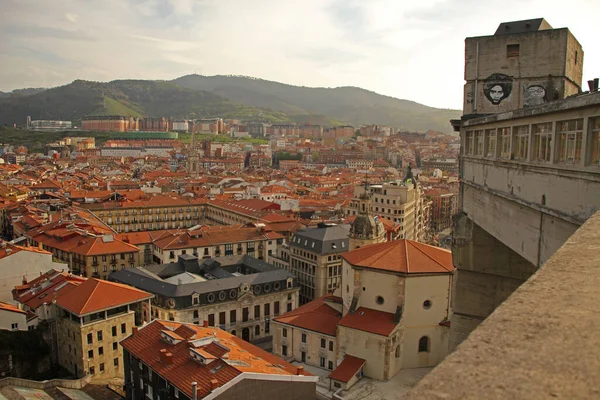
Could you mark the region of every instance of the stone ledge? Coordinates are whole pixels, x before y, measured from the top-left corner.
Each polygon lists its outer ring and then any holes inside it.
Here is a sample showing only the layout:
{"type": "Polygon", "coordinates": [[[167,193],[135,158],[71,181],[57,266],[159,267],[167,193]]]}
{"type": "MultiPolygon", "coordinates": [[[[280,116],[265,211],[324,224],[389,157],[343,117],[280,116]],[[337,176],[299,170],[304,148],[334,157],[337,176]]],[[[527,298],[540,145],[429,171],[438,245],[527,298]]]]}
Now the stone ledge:
{"type": "Polygon", "coordinates": [[[569,238],[557,252],[527,281],[520,287],[501,305],[448,357],[409,392],[406,399],[478,399],[587,399],[600,398],[600,212],[597,212],[569,238]]]}

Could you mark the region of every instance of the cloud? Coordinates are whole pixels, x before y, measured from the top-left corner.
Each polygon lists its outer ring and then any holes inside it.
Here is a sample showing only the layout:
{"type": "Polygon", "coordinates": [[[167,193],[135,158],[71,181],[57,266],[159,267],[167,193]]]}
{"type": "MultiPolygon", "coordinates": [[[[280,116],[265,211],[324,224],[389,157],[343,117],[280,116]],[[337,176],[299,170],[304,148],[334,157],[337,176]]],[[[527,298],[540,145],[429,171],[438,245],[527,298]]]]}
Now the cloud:
{"type": "Polygon", "coordinates": [[[69,21],[73,23],[77,23],[78,15],[70,13],[65,13],[65,18],[69,21]]]}
{"type": "Polygon", "coordinates": [[[327,87],[355,86],[433,106],[458,108],[462,106],[464,51],[464,37],[493,34],[499,22],[538,17],[541,9],[548,21],[558,27],[568,26],[587,51],[585,55],[584,78],[588,80],[588,71],[600,71],[600,54],[595,54],[596,31],[594,17],[600,6],[598,1],[572,0],[568,8],[555,0],[508,0],[501,3],[477,0],[421,0],[414,2],[391,0],[305,0],[298,2],[271,0],[69,0],[52,1],[26,0],[2,0],[3,22],[0,26],[0,90],[5,91],[26,86],[52,86],[65,84],[75,79],[102,80],[125,79],[171,79],[195,71],[206,75],[221,74],[248,75],[297,85],[327,87]],[[583,7],[587,13],[578,12],[583,7]]]}

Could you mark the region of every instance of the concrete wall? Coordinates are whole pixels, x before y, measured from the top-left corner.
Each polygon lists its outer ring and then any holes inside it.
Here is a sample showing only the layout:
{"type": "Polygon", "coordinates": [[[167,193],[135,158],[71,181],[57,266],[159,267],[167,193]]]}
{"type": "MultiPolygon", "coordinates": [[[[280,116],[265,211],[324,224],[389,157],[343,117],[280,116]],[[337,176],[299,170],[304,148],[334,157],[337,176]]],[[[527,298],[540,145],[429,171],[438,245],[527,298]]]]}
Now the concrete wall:
{"type": "Polygon", "coordinates": [[[507,34],[467,38],[465,42],[465,88],[463,114],[484,113],[495,113],[513,110],[529,105],[541,104],[565,98],[576,93],[581,85],[583,58],[581,46],[567,29],[553,29],[517,34],[507,34]],[[490,89],[496,84],[492,82],[501,83],[505,97],[496,101],[489,94],[490,89]],[[543,97],[532,98],[529,91],[531,85],[542,89],[543,97]],[[518,56],[509,56],[507,46],[519,45],[518,56]]]}

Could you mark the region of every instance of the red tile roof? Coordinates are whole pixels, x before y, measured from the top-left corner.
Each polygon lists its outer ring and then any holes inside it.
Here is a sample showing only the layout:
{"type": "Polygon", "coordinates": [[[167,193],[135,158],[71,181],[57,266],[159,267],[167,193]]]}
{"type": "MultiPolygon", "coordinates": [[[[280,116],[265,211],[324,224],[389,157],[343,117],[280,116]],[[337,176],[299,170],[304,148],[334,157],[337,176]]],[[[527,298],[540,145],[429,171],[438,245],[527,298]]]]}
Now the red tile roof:
{"type": "Polygon", "coordinates": [[[394,314],[362,307],[360,307],[352,314],[348,314],[339,321],[338,325],[384,336],[389,336],[396,327],[397,325],[393,322],[394,318],[394,314]]]}
{"type": "Polygon", "coordinates": [[[341,318],[341,313],[325,303],[325,299],[330,297],[328,295],[314,300],[304,305],[281,316],[273,318],[276,321],[285,324],[308,330],[321,333],[332,336],[336,336],[336,327],[341,318]]]}
{"type": "Polygon", "coordinates": [[[0,303],[0,310],[18,313],[23,314],[28,314],[26,312],[13,305],[7,303],[1,302],[0,303]]]}
{"type": "Polygon", "coordinates": [[[406,239],[402,239],[389,242],[366,246],[343,254],[342,256],[346,261],[354,266],[383,270],[407,274],[420,273],[450,273],[454,271],[452,260],[451,251],[406,239]]]}
{"type": "Polygon", "coordinates": [[[363,359],[346,354],[343,360],[334,371],[330,374],[329,378],[335,380],[347,383],[353,378],[364,365],[367,362],[363,359]]]}
{"type": "Polygon", "coordinates": [[[126,285],[92,278],[90,278],[72,290],[57,299],[56,304],[63,308],[68,310],[77,315],[84,315],[144,300],[153,297],[153,295],[126,285]]]}
{"type": "MultiPolygon", "coordinates": [[[[288,363],[257,347],[220,329],[158,320],[155,320],[121,342],[122,346],[177,388],[191,398],[191,385],[194,381],[198,383],[198,398],[203,398],[211,392],[211,380],[216,379],[218,386],[222,386],[242,373],[246,372],[275,375],[296,375],[297,367],[288,363]],[[166,330],[172,331],[184,340],[175,344],[170,344],[162,340],[162,333],[166,330]],[[211,360],[208,365],[202,365],[190,357],[190,349],[196,350],[211,360]],[[168,364],[161,361],[161,349],[171,354],[172,363],[168,364]],[[204,338],[204,343],[193,342],[204,338]]],[[[307,372],[303,375],[311,376],[307,372]]]]}

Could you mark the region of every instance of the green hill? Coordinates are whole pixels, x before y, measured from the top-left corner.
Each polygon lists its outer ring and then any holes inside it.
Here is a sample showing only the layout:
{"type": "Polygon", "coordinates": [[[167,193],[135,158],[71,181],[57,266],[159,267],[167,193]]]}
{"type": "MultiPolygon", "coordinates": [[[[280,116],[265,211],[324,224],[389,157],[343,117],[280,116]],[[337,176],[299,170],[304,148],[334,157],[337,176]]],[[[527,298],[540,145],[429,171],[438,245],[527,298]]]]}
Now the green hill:
{"type": "Polygon", "coordinates": [[[433,108],[411,101],[380,95],[374,92],[355,87],[317,88],[295,86],[266,80],[236,76],[212,76],[188,75],[172,81],[182,87],[211,92],[235,102],[250,106],[267,108],[284,112],[293,115],[319,114],[355,125],[372,124],[379,124],[411,130],[424,131],[430,129],[446,132],[452,131],[448,120],[460,117],[461,111],[433,108]]]}
{"type": "Polygon", "coordinates": [[[430,129],[446,132],[451,132],[448,120],[459,117],[460,111],[431,108],[411,101],[397,99],[354,87],[326,88],[301,87],[246,77],[189,75],[170,81],[120,80],[105,83],[77,80],[67,85],[49,89],[26,89],[0,94],[0,125],[24,124],[27,116],[37,119],[57,119],[70,120],[78,125],[82,117],[92,115],[113,115],[186,118],[201,118],[220,117],[271,123],[311,123],[325,126],[347,124],[358,126],[365,124],[380,124],[413,131],[425,131],[430,129]]]}

